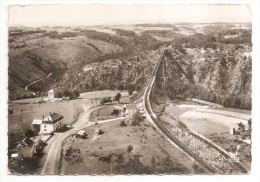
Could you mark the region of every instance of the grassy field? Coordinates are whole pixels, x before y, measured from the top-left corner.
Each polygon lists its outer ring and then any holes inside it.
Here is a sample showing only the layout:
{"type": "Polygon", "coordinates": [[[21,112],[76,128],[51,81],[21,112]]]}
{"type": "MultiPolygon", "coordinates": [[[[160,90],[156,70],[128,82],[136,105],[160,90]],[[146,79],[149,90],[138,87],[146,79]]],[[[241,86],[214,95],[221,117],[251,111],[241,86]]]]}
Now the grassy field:
{"type": "Polygon", "coordinates": [[[120,127],[118,121],[116,122],[111,122],[103,124],[99,124],[86,128],[85,130],[88,135],[87,139],[69,137],[65,142],[63,146],[66,146],[67,150],[63,150],[63,157],[62,161],[61,174],[139,174],[150,174],[148,173],[161,174],[165,173],[172,174],[184,174],[193,173],[197,168],[194,162],[183,154],[180,150],[170,145],[150,126],[132,126],[120,127]],[[105,132],[97,138],[96,133],[97,129],[101,129],[105,132]],[[129,145],[132,145],[132,150],[128,152],[129,145]]]}
{"type": "Polygon", "coordinates": [[[118,92],[119,94],[120,92],[121,96],[120,103],[130,103],[130,100],[129,95],[127,91],[110,90],[104,90],[100,91],[97,91],[81,93],[79,98],[86,99],[90,99],[94,101],[99,102],[100,98],[109,97],[111,97],[112,100],[118,92]]]}
{"type": "MultiPolygon", "coordinates": [[[[8,126],[9,146],[15,146],[24,136],[24,132],[26,128],[32,128],[31,124],[34,119],[42,119],[44,115],[44,117],[48,116],[51,112],[55,112],[64,116],[64,123],[69,124],[73,123],[77,117],[83,109],[82,107],[90,104],[99,104],[99,99],[103,97],[113,97],[120,91],[111,91],[97,91],[82,93],[79,99],[68,101],[56,102],[38,103],[43,98],[33,98],[11,101],[8,104],[9,110],[13,110],[13,113],[8,115],[8,126]]],[[[128,92],[121,92],[122,98],[121,100],[129,100],[128,92]]]]}
{"type": "MultiPolygon", "coordinates": [[[[239,113],[236,114],[225,111],[225,114],[223,114],[223,111],[214,110],[210,109],[197,109],[195,110],[189,111],[184,113],[180,116],[180,120],[189,128],[204,135],[207,135],[211,133],[216,133],[229,132],[231,127],[235,127],[237,128],[239,122],[241,122],[245,124],[246,127],[247,125],[247,120],[245,116],[244,115],[239,118],[239,113]]],[[[250,115],[248,117],[250,120],[250,115]]]]}
{"type": "Polygon", "coordinates": [[[246,110],[226,108],[220,109],[211,109],[206,106],[199,105],[190,103],[180,103],[175,105],[171,104],[165,108],[165,113],[171,116],[176,119],[180,119],[187,127],[196,132],[198,132],[203,135],[207,135],[215,133],[221,133],[230,131],[230,127],[237,127],[237,124],[240,122],[244,123],[247,127],[247,123],[251,116],[251,112],[246,110]]]}
{"type": "Polygon", "coordinates": [[[121,110],[123,109],[123,105],[110,105],[112,106],[108,106],[100,109],[91,113],[91,117],[90,119],[91,121],[95,121],[96,119],[98,120],[111,119],[119,116],[114,116],[110,114],[114,111],[112,110],[121,110]]]}
{"type": "Polygon", "coordinates": [[[182,104],[178,105],[180,104],[176,105],[171,104],[167,106],[166,105],[164,112],[176,118],[177,118],[184,113],[191,110],[202,107],[204,108],[208,106],[195,105],[187,104],[182,104]]]}
{"type": "Polygon", "coordinates": [[[10,145],[18,144],[16,143],[23,138],[24,132],[26,128],[31,128],[32,126],[31,124],[34,119],[41,119],[44,117],[42,116],[47,117],[50,113],[51,112],[55,112],[64,116],[64,123],[65,123],[69,124],[74,122],[79,114],[83,111],[82,106],[85,102],[82,100],[75,100],[71,101],[66,101],[54,103],[46,103],[22,104],[18,103],[9,104],[9,108],[13,109],[13,114],[9,114],[8,117],[8,133],[10,145]]]}

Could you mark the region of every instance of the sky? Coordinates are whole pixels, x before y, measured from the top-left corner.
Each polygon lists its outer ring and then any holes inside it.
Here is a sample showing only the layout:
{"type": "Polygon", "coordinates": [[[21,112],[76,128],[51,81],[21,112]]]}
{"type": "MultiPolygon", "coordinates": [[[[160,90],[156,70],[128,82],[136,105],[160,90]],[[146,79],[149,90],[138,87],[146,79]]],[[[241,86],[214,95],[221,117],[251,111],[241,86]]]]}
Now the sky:
{"type": "Polygon", "coordinates": [[[13,6],[9,6],[9,26],[81,26],[104,25],[114,25],[146,23],[176,23],[180,22],[201,23],[226,22],[251,22],[251,9],[246,5],[187,5],[183,4],[175,5],[158,5],[118,4],[97,4],[93,5],[89,4],[81,5],[66,5],[31,5],[21,6],[17,5],[13,6]]]}

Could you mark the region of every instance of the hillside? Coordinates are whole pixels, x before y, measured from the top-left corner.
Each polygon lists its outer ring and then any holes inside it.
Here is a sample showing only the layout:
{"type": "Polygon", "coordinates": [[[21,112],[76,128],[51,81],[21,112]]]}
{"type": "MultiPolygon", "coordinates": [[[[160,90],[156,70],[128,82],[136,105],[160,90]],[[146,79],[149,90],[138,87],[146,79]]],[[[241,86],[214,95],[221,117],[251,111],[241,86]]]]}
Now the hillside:
{"type": "Polygon", "coordinates": [[[46,95],[46,91],[52,88],[57,88],[63,91],[68,90],[77,90],[81,92],[96,90],[114,89],[136,91],[142,90],[159,56],[159,50],[164,46],[170,46],[166,55],[166,86],[157,90],[160,95],[158,101],[163,102],[167,99],[184,99],[192,97],[218,103],[228,107],[236,107],[246,109],[251,109],[251,92],[252,60],[251,55],[252,49],[251,36],[252,30],[249,24],[242,24],[238,26],[234,24],[193,24],[187,25],[183,24],[169,25],[152,25],[143,24],[132,26],[127,26],[125,30],[119,27],[98,27],[94,30],[81,28],[73,29],[51,28],[39,31],[19,30],[10,32],[9,39],[9,99],[16,99],[26,97],[32,97],[31,93],[25,90],[24,87],[35,80],[42,78],[53,72],[52,76],[31,86],[29,89],[39,96],[46,95]]]}
{"type": "MultiPolygon", "coordinates": [[[[220,104],[227,107],[246,109],[250,110],[252,105],[251,96],[252,58],[251,56],[252,48],[250,35],[247,39],[243,39],[243,35],[249,35],[243,31],[244,33],[238,36],[230,42],[223,42],[223,38],[219,37],[215,38],[215,36],[210,34],[189,36],[190,39],[178,37],[178,45],[173,40],[172,48],[167,51],[165,55],[166,63],[165,69],[166,87],[163,87],[161,83],[157,83],[154,93],[154,104],[163,104],[159,102],[165,100],[165,94],[169,99],[180,98],[178,99],[196,98],[220,104]]],[[[163,80],[162,71],[159,74],[160,79],[163,80]]]]}
{"type": "MultiPolygon", "coordinates": [[[[46,77],[49,73],[53,73],[51,77],[45,80],[31,86],[29,90],[37,93],[37,95],[41,95],[59,82],[61,83],[57,85],[65,85],[66,88],[72,89],[76,89],[76,84],[72,83],[72,78],[76,78],[78,74],[84,73],[83,69],[87,64],[121,58],[126,58],[135,51],[148,50],[156,48],[162,44],[150,36],[145,34],[137,35],[133,32],[116,29],[116,35],[111,35],[107,33],[100,32],[93,30],[85,30],[71,31],[60,33],[53,31],[48,32],[44,31],[35,31],[23,30],[10,32],[9,37],[9,99],[16,99],[28,97],[32,97],[31,92],[24,90],[25,86],[36,80],[46,77]]],[[[80,77],[81,83],[85,86],[91,80],[89,74],[86,78],[80,77]]],[[[81,91],[86,90],[81,86],[77,86],[81,91]]],[[[104,74],[103,77],[110,74],[109,72],[104,74]]],[[[95,85],[92,89],[98,89],[95,85]]],[[[110,86],[104,86],[105,89],[110,86]]]]}

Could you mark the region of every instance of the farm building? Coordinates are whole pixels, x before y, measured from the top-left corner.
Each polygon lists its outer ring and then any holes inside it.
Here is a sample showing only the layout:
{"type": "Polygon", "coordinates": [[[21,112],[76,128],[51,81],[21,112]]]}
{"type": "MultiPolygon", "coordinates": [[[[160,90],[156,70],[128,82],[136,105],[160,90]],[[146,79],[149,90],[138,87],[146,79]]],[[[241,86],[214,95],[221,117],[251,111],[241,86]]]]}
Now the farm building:
{"type": "Polygon", "coordinates": [[[84,130],[80,130],[76,133],[76,137],[79,138],[85,138],[87,135],[85,131],[84,130]]]}
{"type": "Polygon", "coordinates": [[[35,129],[39,132],[43,134],[49,134],[58,130],[64,127],[63,118],[63,116],[59,114],[55,113],[50,113],[50,115],[44,118],[43,116],[43,120],[33,120],[32,124],[34,128],[35,129]]]}
{"type": "Polygon", "coordinates": [[[137,106],[133,104],[128,104],[130,105],[126,105],[125,110],[126,114],[128,115],[132,115],[137,112],[137,106]]]}
{"type": "Polygon", "coordinates": [[[18,159],[27,158],[32,158],[34,154],[35,153],[36,153],[35,145],[34,141],[29,138],[27,138],[27,137],[23,139],[21,143],[17,146],[18,154],[18,159]]]}
{"type": "Polygon", "coordinates": [[[48,98],[49,100],[53,100],[55,98],[55,94],[53,89],[52,89],[48,91],[48,98]]]}
{"type": "Polygon", "coordinates": [[[43,120],[34,119],[32,123],[34,130],[38,131],[39,132],[40,132],[42,121],[43,120]]]}

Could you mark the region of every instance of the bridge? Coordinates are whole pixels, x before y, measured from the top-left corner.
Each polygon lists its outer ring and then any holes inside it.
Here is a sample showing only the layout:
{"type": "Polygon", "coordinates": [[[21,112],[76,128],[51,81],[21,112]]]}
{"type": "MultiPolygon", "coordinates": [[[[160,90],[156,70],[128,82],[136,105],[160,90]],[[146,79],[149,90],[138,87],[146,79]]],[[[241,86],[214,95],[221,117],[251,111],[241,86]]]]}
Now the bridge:
{"type": "MultiPolygon", "coordinates": [[[[181,150],[189,157],[194,160],[205,168],[209,173],[214,174],[218,174],[233,173],[237,174],[244,173],[249,173],[239,162],[230,160],[231,156],[225,151],[219,147],[215,145],[210,141],[203,137],[194,133],[190,133],[184,132],[177,128],[173,130],[169,130],[153,111],[151,106],[150,97],[152,90],[155,86],[155,82],[160,83],[160,85],[165,85],[166,80],[167,76],[165,71],[166,69],[166,65],[165,54],[171,54],[165,48],[156,64],[148,82],[148,84],[144,92],[143,99],[143,104],[145,113],[148,120],[157,131],[168,141],[175,146],[181,150]],[[194,143],[189,144],[191,140],[194,143]]],[[[177,62],[177,67],[181,67],[177,62]]],[[[175,58],[170,55],[171,59],[175,58]]],[[[170,60],[168,61],[174,61],[170,60]]]]}

